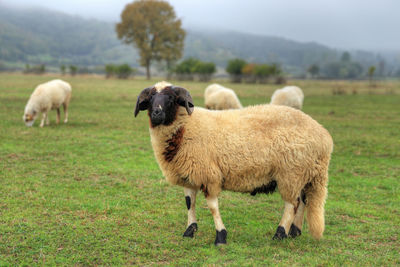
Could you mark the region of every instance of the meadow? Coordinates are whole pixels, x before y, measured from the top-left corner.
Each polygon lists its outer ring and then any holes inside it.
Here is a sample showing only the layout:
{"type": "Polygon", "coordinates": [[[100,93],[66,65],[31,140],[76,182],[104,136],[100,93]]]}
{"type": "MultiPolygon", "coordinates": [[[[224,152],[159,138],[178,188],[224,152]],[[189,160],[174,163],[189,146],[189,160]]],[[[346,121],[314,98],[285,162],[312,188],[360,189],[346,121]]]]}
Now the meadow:
{"type": "MultiPolygon", "coordinates": [[[[59,265],[63,266],[124,265],[172,265],[183,266],[221,265],[336,266],[348,265],[367,266],[389,266],[400,265],[400,81],[381,81],[371,88],[367,82],[323,81],[289,81],[288,84],[299,85],[305,92],[304,110],[331,132],[335,145],[330,166],[329,192],[326,207],[326,228],[323,239],[316,241],[310,236],[306,224],[301,237],[279,241],[271,240],[283,212],[283,203],[279,194],[251,196],[247,194],[224,192],[219,196],[221,215],[228,232],[228,245],[220,247],[214,247],[215,230],[213,220],[202,195],[198,196],[197,213],[199,229],[194,239],[184,239],[182,235],[186,228],[187,211],[182,188],[167,183],[157,165],[151,147],[146,112],[134,119],[133,112],[137,95],[144,88],[155,83],[156,79],[149,81],[138,78],[127,80],[116,80],[90,76],[62,77],[73,86],[68,124],[55,125],[55,111],[50,113],[51,124],[40,129],[37,120],[31,129],[24,125],[22,119],[24,107],[35,85],[58,76],[37,76],[14,74],[0,74],[0,266],[12,266],[59,265]]],[[[244,106],[268,102],[277,85],[243,84],[231,84],[225,81],[221,84],[235,89],[244,106]]],[[[174,82],[190,91],[196,105],[203,106],[203,92],[208,83],[192,82],[174,82]]]]}

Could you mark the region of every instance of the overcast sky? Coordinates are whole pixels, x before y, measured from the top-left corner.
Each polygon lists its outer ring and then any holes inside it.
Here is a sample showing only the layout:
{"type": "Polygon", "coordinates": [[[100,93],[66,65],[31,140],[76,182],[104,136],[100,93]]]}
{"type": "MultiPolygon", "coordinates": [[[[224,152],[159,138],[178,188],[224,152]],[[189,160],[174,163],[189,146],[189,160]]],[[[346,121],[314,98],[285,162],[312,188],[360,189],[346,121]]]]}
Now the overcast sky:
{"type": "MultiPolygon", "coordinates": [[[[314,41],[336,48],[355,49],[400,51],[400,0],[168,0],[174,7],[178,17],[182,19],[184,28],[200,27],[204,28],[225,29],[258,34],[278,36],[303,42],[314,41]]],[[[41,6],[71,14],[77,14],[84,17],[117,22],[120,14],[126,4],[133,1],[117,0],[0,0],[0,3],[28,6],[41,6]]]]}

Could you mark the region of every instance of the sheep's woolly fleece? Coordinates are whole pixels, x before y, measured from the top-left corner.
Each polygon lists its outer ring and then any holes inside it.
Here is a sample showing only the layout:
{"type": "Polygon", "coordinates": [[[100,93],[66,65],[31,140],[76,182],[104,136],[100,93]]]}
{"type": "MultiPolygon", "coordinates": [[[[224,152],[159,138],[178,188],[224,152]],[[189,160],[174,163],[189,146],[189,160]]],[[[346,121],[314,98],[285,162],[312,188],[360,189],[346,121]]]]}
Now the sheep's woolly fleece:
{"type": "Polygon", "coordinates": [[[303,105],[304,95],[302,91],[299,87],[295,86],[287,86],[281,89],[277,89],[272,95],[270,104],[275,105],[283,105],[292,107],[301,110],[303,105]]]}
{"type": "Polygon", "coordinates": [[[204,95],[205,105],[207,109],[215,110],[234,109],[238,109],[242,108],[240,101],[235,93],[232,89],[224,87],[218,84],[212,84],[206,88],[204,95]]]}

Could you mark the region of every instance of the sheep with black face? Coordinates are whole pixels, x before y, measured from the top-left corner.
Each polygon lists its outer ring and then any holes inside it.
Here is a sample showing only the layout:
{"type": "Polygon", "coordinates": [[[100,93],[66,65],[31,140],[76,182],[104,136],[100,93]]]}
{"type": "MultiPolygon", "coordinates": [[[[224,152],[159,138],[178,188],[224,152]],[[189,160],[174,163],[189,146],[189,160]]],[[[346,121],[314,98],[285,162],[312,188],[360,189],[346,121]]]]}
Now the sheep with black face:
{"type": "Polygon", "coordinates": [[[141,91],[136,104],[135,117],[142,110],[147,110],[150,118],[150,133],[152,146],[157,160],[163,174],[170,183],[183,186],[188,212],[188,222],[184,237],[193,237],[198,228],[195,213],[196,194],[199,190],[203,192],[214,219],[217,235],[216,233],[215,245],[226,244],[227,232],[220,215],[218,205],[218,195],[223,190],[252,193],[271,193],[277,187],[285,203],[284,213],[274,236],[275,239],[282,239],[288,236],[295,237],[301,234],[304,213],[307,209],[307,219],[310,231],[314,238],[321,239],[324,229],[324,206],[327,193],[328,167],[333,146],[332,138],[324,128],[309,116],[300,111],[285,106],[263,105],[249,107],[238,110],[210,111],[202,108],[194,107],[191,96],[186,89],[162,82],[141,91]]]}

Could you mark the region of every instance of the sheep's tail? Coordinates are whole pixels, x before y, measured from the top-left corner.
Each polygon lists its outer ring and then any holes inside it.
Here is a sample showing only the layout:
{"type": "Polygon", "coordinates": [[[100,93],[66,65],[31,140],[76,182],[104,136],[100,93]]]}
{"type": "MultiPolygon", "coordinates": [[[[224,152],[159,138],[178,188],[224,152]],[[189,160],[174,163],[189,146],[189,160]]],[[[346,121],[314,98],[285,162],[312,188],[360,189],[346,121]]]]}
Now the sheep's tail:
{"type": "Polygon", "coordinates": [[[310,185],[306,190],[306,201],[307,217],[307,221],[311,235],[318,240],[322,237],[324,230],[325,226],[324,213],[324,208],[325,202],[327,195],[327,173],[326,178],[318,181],[313,181],[310,185]]]}

